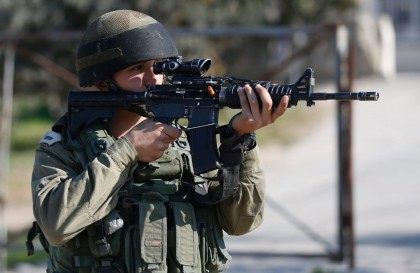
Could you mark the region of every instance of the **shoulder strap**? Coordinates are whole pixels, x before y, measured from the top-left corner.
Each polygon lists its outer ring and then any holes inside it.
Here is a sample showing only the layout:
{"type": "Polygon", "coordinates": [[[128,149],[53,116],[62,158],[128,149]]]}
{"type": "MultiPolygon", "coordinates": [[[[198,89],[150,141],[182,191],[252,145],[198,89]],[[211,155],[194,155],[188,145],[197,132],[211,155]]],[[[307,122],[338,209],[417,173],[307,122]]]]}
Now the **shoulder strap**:
{"type": "Polygon", "coordinates": [[[42,245],[47,254],[48,252],[49,254],[49,245],[42,232],[42,231],[36,221],[34,221],[32,226],[28,232],[27,237],[27,241],[25,242],[27,250],[27,255],[30,256],[34,255],[34,250],[33,241],[38,234],[39,236],[39,238],[42,245]]]}

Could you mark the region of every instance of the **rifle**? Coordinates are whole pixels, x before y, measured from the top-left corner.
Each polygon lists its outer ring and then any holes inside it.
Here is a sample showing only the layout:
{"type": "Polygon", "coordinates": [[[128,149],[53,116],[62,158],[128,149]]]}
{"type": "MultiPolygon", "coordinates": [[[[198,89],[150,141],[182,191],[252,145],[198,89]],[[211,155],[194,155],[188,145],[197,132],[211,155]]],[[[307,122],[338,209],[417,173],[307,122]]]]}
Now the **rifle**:
{"type": "Polygon", "coordinates": [[[378,92],[351,92],[329,93],[313,93],[315,82],[312,69],[308,68],[298,80],[293,84],[280,85],[271,83],[267,81],[256,81],[231,77],[223,77],[204,75],[211,66],[211,59],[199,59],[183,62],[181,57],[173,57],[154,64],[154,74],[164,74],[167,80],[165,84],[146,87],[145,91],[135,92],[120,90],[91,92],[87,91],[73,91],[69,92],[68,105],[70,111],[85,108],[123,108],[144,115],[145,110],[151,114],[156,121],[172,124],[180,119],[188,119],[188,126],[180,128],[186,132],[190,146],[193,162],[194,174],[201,174],[219,168],[216,138],[216,128],[218,124],[218,118],[219,110],[225,107],[240,109],[240,101],[237,92],[238,88],[246,84],[253,86],[260,84],[267,89],[273,101],[273,105],[278,105],[282,97],[286,95],[290,97],[288,107],[296,106],[299,101],[306,101],[307,106],[313,106],[317,100],[347,100],[376,101],[379,97],[378,92]]]}

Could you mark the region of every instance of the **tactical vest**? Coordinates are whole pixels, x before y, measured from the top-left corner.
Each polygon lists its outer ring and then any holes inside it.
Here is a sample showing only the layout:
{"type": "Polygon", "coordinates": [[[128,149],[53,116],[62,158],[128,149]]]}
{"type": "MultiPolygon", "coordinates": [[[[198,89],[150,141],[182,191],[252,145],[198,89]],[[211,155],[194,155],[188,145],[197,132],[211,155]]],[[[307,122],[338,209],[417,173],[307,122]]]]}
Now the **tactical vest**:
{"type": "MultiPolygon", "coordinates": [[[[183,135],[157,160],[148,164],[140,164],[132,170],[132,174],[129,180],[119,191],[119,205],[103,219],[93,224],[63,246],[55,247],[50,245],[48,272],[98,272],[102,273],[115,272],[127,273],[142,272],[220,272],[227,268],[231,258],[225,247],[222,230],[217,221],[215,206],[195,206],[191,197],[194,192],[207,190],[203,179],[194,176],[191,171],[191,158],[187,139],[183,135]]],[[[79,132],[77,137],[67,142],[68,149],[78,157],[81,169],[111,145],[116,140],[106,132],[103,121],[93,123],[79,132]]]]}

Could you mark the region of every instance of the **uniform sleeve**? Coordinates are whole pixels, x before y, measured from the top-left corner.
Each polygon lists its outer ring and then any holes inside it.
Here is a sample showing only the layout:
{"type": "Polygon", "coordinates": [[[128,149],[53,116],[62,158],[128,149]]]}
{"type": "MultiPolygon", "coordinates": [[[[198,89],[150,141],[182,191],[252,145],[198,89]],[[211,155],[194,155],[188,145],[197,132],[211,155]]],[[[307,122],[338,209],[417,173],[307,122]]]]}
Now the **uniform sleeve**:
{"type": "Polygon", "coordinates": [[[231,235],[242,235],[251,231],[258,227],[262,223],[264,207],[264,177],[263,172],[260,167],[258,156],[258,147],[256,147],[250,151],[244,153],[244,160],[240,167],[240,177],[239,190],[237,195],[224,201],[218,205],[217,210],[218,220],[225,232],[231,235]]]}
{"type": "Polygon", "coordinates": [[[48,146],[40,146],[36,152],[32,180],[33,209],[35,218],[49,242],[54,245],[61,245],[74,237],[89,225],[105,216],[116,206],[118,198],[118,191],[127,179],[133,166],[137,162],[135,148],[126,138],[119,138],[106,151],[102,153],[87,165],[83,170],[81,166],[77,171],[77,163],[70,152],[64,149],[61,142],[48,146]]]}

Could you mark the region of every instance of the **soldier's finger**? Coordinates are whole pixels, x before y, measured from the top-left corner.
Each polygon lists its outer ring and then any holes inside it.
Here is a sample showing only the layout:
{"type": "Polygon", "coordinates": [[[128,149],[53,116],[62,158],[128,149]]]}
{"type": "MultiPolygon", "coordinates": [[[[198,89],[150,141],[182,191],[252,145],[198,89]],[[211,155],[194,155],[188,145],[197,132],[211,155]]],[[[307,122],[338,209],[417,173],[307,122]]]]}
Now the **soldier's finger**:
{"type": "Polygon", "coordinates": [[[252,88],[248,85],[248,84],[244,86],[244,90],[249,104],[251,113],[255,121],[256,120],[260,120],[261,118],[260,110],[259,108],[259,104],[257,96],[252,88]]]}
{"type": "Polygon", "coordinates": [[[261,107],[260,111],[261,115],[261,118],[264,124],[271,122],[272,106],[273,103],[271,97],[266,88],[263,87],[259,84],[257,84],[255,90],[256,90],[261,102],[261,107]]]}
{"type": "Polygon", "coordinates": [[[242,110],[242,114],[243,116],[248,118],[252,118],[252,114],[250,108],[250,106],[248,102],[247,97],[243,88],[241,87],[239,87],[237,91],[237,92],[239,96],[241,106],[242,110]]]}
{"type": "Polygon", "coordinates": [[[182,131],[181,130],[170,125],[168,125],[164,124],[162,131],[162,132],[173,140],[174,140],[180,137],[182,133],[182,131]]]}
{"type": "Polygon", "coordinates": [[[289,101],[289,96],[283,96],[276,109],[272,115],[272,121],[276,120],[279,117],[284,114],[284,113],[287,109],[287,108],[289,101]]]}

